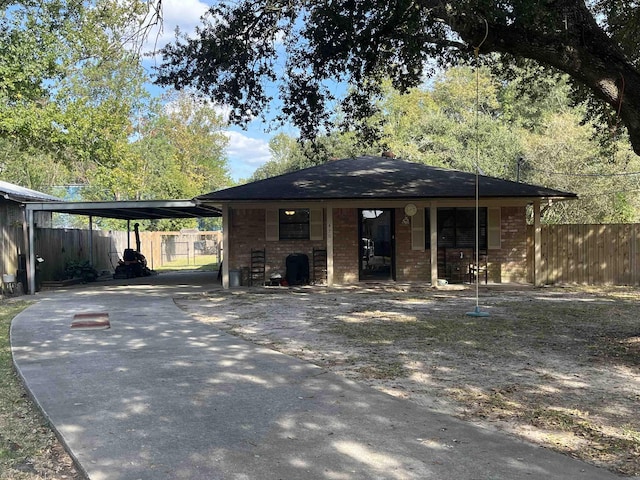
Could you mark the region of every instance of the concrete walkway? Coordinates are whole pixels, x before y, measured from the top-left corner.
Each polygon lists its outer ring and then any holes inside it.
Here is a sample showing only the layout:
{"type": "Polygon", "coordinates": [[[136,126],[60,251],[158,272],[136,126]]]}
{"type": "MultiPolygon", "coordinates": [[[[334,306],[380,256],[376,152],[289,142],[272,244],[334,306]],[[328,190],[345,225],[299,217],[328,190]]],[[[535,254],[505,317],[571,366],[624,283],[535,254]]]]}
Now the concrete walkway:
{"type": "Polygon", "coordinates": [[[114,282],[56,292],[42,292],[35,296],[38,302],[21,313],[12,323],[11,338],[15,363],[26,384],[78,464],[92,480],[232,479],[285,480],[428,479],[447,480],[588,479],[606,480],[620,477],[557,453],[519,441],[504,434],[450,418],[346,380],[312,365],[238,339],[194,320],[175,306],[174,297],[214,288],[213,276],[164,275],[147,280],[124,281],[128,286],[114,282]],[[76,313],[109,313],[110,330],[73,330],[69,327],[76,313]]]}

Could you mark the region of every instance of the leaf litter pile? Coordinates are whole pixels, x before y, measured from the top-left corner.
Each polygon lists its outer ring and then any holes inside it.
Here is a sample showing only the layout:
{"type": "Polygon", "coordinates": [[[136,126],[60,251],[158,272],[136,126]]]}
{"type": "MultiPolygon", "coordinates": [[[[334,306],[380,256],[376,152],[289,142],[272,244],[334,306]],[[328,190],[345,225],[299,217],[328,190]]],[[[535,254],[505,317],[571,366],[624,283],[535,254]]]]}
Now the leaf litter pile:
{"type": "Polygon", "coordinates": [[[640,475],[640,290],[622,287],[585,287],[545,288],[492,286],[481,289],[481,309],[490,313],[490,317],[472,317],[464,314],[475,309],[475,289],[460,286],[434,290],[423,286],[374,284],[342,288],[308,287],[289,289],[274,287],[216,291],[177,300],[176,304],[199,320],[253,342],[305,360],[389,394],[476,423],[493,426],[531,442],[568,454],[624,475],[640,475]]]}

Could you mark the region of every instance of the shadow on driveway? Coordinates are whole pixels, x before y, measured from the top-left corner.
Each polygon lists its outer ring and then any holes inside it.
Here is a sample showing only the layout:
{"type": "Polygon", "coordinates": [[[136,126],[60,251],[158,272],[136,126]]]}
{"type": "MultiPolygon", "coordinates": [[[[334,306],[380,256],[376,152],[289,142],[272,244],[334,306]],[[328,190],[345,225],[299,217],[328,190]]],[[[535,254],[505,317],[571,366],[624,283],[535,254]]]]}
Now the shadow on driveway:
{"type": "Polygon", "coordinates": [[[166,275],[125,282],[112,282],[37,294],[35,304],[21,313],[12,323],[11,338],[15,364],[27,387],[79,465],[93,480],[176,479],[324,479],[328,480],[383,479],[612,479],[620,477],[576,460],[443,415],[346,380],[313,365],[246,342],[193,319],[174,305],[173,297],[218,288],[214,273],[166,275]],[[108,313],[112,328],[104,330],[70,330],[74,314],[108,313]]]}

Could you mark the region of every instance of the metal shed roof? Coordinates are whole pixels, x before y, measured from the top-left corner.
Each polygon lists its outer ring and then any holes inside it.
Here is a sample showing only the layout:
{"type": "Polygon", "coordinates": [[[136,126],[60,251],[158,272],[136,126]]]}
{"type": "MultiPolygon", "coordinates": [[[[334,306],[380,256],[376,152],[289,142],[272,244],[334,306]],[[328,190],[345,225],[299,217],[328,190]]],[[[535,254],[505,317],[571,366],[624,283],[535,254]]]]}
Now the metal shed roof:
{"type": "Polygon", "coordinates": [[[25,204],[27,209],[34,212],[43,211],[128,220],[175,218],[192,218],[215,217],[221,216],[221,210],[215,206],[199,205],[193,200],[150,200],[148,201],[124,201],[102,202],[30,202],[25,204]]]}
{"type": "MultiPolygon", "coordinates": [[[[474,198],[476,174],[466,172],[444,169],[387,157],[364,156],[333,161],[317,166],[196,197],[197,202],[306,200],[353,199],[373,198],[380,199],[453,198],[474,198]]],[[[479,175],[479,189],[481,197],[566,199],[578,197],[573,193],[479,175]]]]}
{"type": "Polygon", "coordinates": [[[0,180],[0,193],[5,199],[14,201],[20,203],[31,201],[61,201],[61,199],[50,195],[14,184],[0,180]]]}

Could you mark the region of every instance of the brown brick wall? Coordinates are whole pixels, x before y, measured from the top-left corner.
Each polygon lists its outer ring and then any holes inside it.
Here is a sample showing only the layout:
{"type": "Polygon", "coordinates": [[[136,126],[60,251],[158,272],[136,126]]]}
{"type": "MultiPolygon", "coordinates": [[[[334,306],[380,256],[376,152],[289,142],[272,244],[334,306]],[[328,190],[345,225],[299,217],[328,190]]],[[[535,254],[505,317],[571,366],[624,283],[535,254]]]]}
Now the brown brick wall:
{"type": "Polygon", "coordinates": [[[395,209],[396,255],[396,277],[397,281],[405,282],[410,281],[419,281],[430,282],[431,278],[430,265],[430,250],[412,250],[411,239],[411,228],[410,224],[401,224],[404,217],[404,213],[402,209],[395,209]]]}
{"type": "Polygon", "coordinates": [[[264,209],[231,209],[231,223],[229,245],[230,252],[225,256],[229,261],[230,270],[249,268],[251,263],[251,249],[264,249],[266,260],[266,274],[267,280],[272,273],[279,273],[284,277],[286,273],[286,259],[288,255],[295,253],[302,253],[308,255],[311,269],[313,248],[326,248],[326,241],[295,240],[265,241],[265,232],[266,222],[264,209]]]}
{"type": "Polygon", "coordinates": [[[358,235],[358,210],[351,208],[333,208],[334,234],[333,240],[334,246],[334,282],[337,284],[352,284],[359,281],[358,260],[358,250],[359,246],[358,235]]]}
{"type": "Polygon", "coordinates": [[[502,207],[501,214],[501,250],[489,250],[489,280],[495,282],[526,282],[527,251],[526,244],[526,212],[525,207],[502,207]]]}
{"type": "Polygon", "coordinates": [[[250,266],[250,255],[251,249],[264,249],[266,244],[265,239],[265,209],[233,209],[229,208],[230,222],[229,252],[224,252],[225,260],[229,261],[229,269],[234,270],[250,266]]]}

